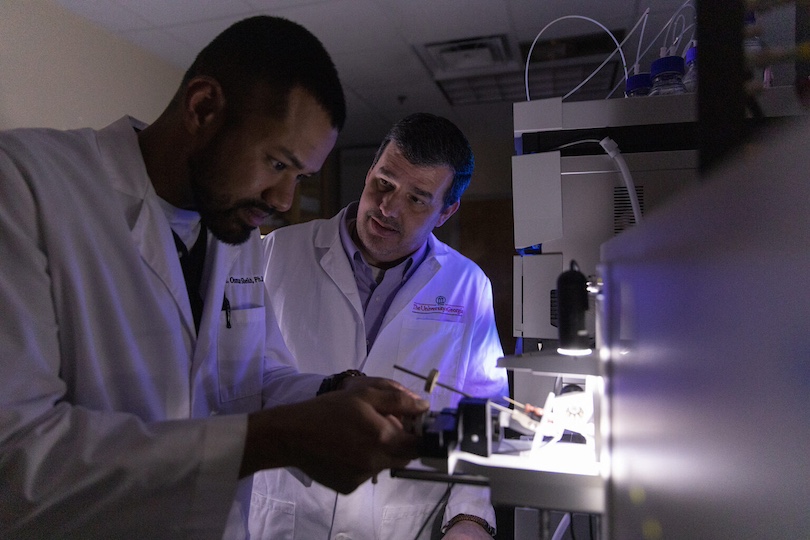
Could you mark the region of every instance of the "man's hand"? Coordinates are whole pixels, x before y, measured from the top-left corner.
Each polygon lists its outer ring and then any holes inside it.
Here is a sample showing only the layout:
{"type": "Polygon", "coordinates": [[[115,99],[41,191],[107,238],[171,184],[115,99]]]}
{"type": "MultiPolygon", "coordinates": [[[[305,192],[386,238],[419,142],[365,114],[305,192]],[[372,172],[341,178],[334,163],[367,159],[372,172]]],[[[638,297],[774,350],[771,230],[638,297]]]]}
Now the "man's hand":
{"type": "Polygon", "coordinates": [[[418,398],[393,381],[368,377],[352,377],[342,390],[327,393],[309,401],[274,408],[249,415],[245,451],[239,476],[246,476],[261,469],[288,466],[298,467],[314,480],[341,493],[349,493],[366,480],[383,470],[395,467],[403,467],[417,456],[418,437],[403,430],[400,419],[418,415],[427,410],[428,403],[418,398]]]}
{"type": "MultiPolygon", "coordinates": [[[[399,383],[390,379],[377,377],[363,376],[361,377],[348,377],[342,381],[339,390],[361,391],[365,388],[377,388],[384,391],[397,390],[403,392],[418,401],[429,404],[428,402],[422,400],[419,395],[413,392],[399,383]]],[[[427,408],[416,415],[401,415],[399,416],[389,415],[388,418],[402,427],[409,432],[413,432],[414,428],[421,420],[421,413],[427,411],[427,408]]]]}

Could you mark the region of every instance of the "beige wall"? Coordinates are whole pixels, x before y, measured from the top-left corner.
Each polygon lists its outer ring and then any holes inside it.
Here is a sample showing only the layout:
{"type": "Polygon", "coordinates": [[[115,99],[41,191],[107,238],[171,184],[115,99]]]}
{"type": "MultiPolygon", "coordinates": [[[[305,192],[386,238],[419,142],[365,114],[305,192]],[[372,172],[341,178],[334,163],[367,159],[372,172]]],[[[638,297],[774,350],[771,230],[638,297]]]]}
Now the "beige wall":
{"type": "Polygon", "coordinates": [[[154,121],[161,112],[180,83],[182,71],[66,11],[50,0],[0,0],[0,129],[19,127],[52,127],[56,128],[103,127],[126,113],[148,122],[154,121]]]}

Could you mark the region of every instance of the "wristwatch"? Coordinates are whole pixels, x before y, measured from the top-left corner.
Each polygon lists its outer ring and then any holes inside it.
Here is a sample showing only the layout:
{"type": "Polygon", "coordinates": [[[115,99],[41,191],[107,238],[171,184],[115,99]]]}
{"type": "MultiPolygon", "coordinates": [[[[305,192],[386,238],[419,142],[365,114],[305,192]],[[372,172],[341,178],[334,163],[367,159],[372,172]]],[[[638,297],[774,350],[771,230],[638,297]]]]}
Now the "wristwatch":
{"type": "Polygon", "coordinates": [[[350,369],[334,375],[324,378],[316,394],[316,396],[339,389],[340,386],[344,379],[351,377],[364,376],[366,375],[362,372],[354,369],[350,369]]]}
{"type": "Polygon", "coordinates": [[[480,517],[468,514],[457,514],[442,527],[441,532],[444,535],[452,527],[461,521],[471,521],[481,526],[490,536],[494,537],[496,532],[495,528],[490,525],[486,520],[480,517]]]}

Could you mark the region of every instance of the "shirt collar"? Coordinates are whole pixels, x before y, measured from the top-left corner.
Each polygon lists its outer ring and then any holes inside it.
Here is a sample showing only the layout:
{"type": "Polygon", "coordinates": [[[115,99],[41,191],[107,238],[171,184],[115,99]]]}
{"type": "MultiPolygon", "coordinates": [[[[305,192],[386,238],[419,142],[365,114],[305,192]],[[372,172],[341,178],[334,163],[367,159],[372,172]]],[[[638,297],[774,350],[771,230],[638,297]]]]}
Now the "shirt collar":
{"type": "MultiPolygon", "coordinates": [[[[344,217],[339,224],[339,234],[344,250],[347,255],[355,275],[361,269],[367,270],[371,275],[371,268],[354,242],[352,238],[351,232],[356,226],[358,206],[358,201],[348,204],[344,217]]],[[[402,268],[403,276],[403,281],[409,279],[418,267],[425,259],[429,249],[427,241],[421,247],[402,262],[394,268],[402,268]]]]}

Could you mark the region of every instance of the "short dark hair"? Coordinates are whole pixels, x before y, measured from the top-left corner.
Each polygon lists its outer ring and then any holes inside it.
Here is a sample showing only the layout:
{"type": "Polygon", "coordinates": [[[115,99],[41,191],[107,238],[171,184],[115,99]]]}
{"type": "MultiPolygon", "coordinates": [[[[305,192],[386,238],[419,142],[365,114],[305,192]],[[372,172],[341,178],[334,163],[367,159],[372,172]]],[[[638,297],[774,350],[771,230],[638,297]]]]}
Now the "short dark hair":
{"type": "Polygon", "coordinates": [[[289,94],[294,87],[301,87],[309,92],[330,116],[333,127],[342,130],[346,116],[345,96],[335,67],[328,53],[318,39],[303,26],[283,18],[270,16],[255,16],[235,23],[221,33],[200,52],[184,76],[183,87],[195,76],[210,76],[220,84],[226,99],[226,110],[238,117],[243,114],[250,95],[261,85],[270,89],[272,102],[267,104],[268,112],[277,117],[282,117],[286,114],[289,94]]]}
{"type": "Polygon", "coordinates": [[[376,164],[389,143],[393,141],[409,162],[418,166],[449,166],[453,172],[453,181],[444,196],[444,209],[458,201],[469,185],[474,168],[474,155],[467,139],[458,127],[446,118],[427,113],[415,113],[404,118],[394,125],[384,139],[378,149],[372,166],[376,164]]]}

